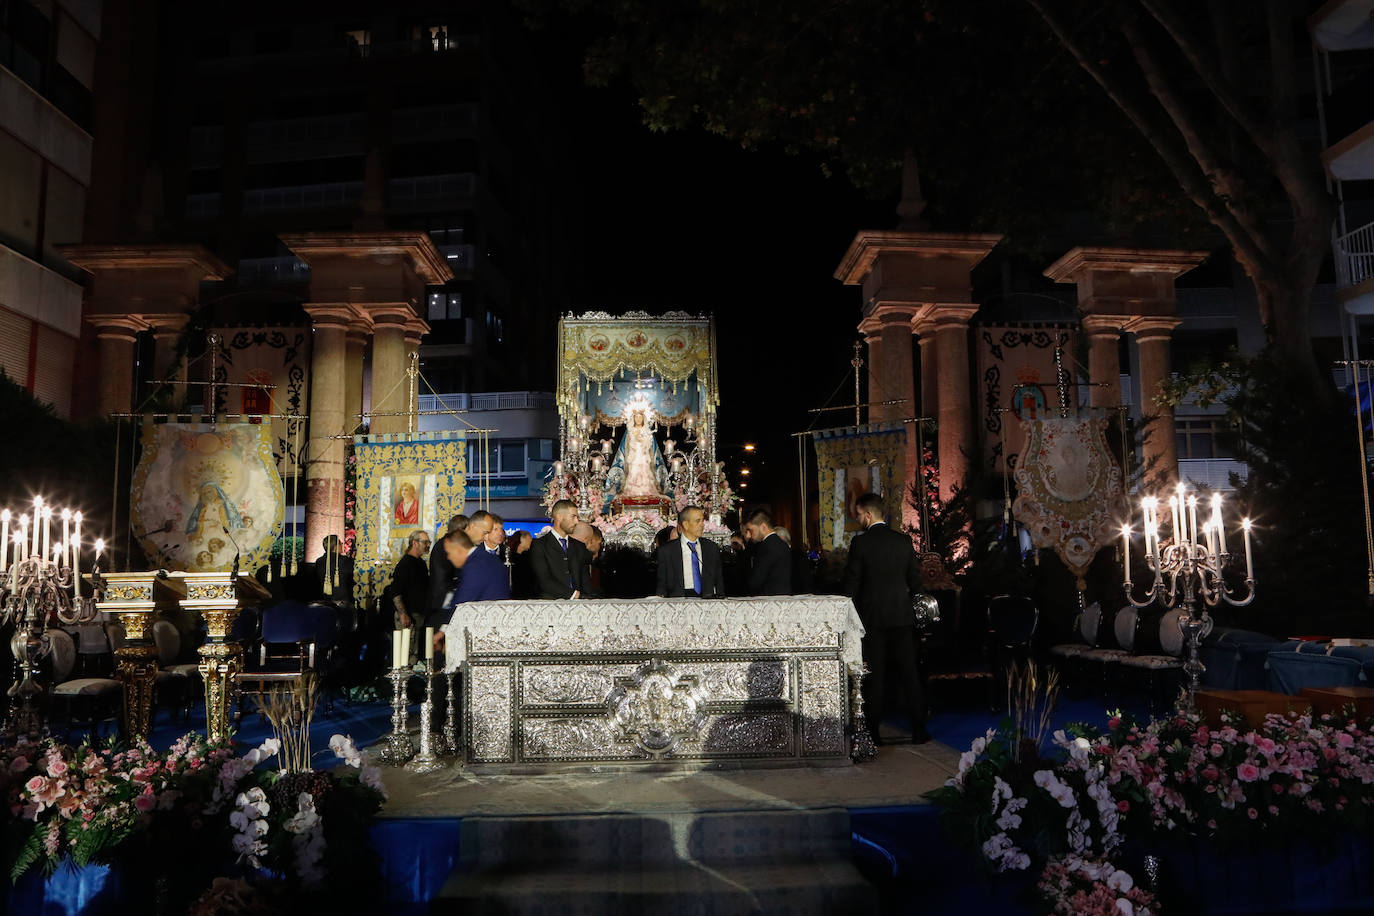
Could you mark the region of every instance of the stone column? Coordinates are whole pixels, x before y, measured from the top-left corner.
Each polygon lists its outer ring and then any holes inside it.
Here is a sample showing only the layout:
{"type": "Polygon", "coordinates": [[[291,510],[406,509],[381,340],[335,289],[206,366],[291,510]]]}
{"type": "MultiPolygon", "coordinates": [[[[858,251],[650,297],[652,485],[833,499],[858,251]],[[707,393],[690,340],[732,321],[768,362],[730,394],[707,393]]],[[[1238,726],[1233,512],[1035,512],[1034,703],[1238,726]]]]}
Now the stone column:
{"type": "Polygon", "coordinates": [[[917,329],[921,361],[921,379],[918,416],[935,417],[938,410],[939,364],[937,348],[935,342],[934,325],[928,321],[922,323],[917,329]]]}
{"type": "Polygon", "coordinates": [[[885,399],[880,371],[882,355],[880,332],[865,333],[864,337],[867,348],[867,392],[866,399],[871,405],[863,412],[867,422],[874,422],[879,415],[878,410],[874,403],[885,399]]]}
{"type": "Polygon", "coordinates": [[[938,376],[938,450],[940,473],[940,495],[942,500],[949,500],[956,486],[961,486],[966,482],[970,461],[974,452],[972,404],[970,400],[968,339],[969,321],[977,311],[977,305],[936,305],[932,310],[938,366],[945,368],[938,376]]]}
{"type": "Polygon", "coordinates": [[[1089,379],[1091,386],[1089,393],[1089,403],[1091,407],[1113,408],[1121,406],[1120,370],[1119,345],[1122,322],[1115,317],[1101,316],[1085,316],[1082,320],[1082,327],[1089,340],[1089,379]]]}
{"type": "Polygon", "coordinates": [[[898,420],[913,415],[914,391],[910,313],[905,310],[881,310],[878,315],[881,331],[880,351],[882,358],[879,371],[884,399],[900,401],[879,408],[879,420],[898,420]]]}
{"type": "Polygon", "coordinates": [[[344,531],[344,505],[345,449],[343,440],[331,437],[345,432],[347,329],[354,316],[353,310],[344,304],[307,304],[305,308],[314,325],[311,367],[309,436],[306,452],[306,506],[305,559],[312,562],[323,553],[322,540],[331,533],[342,538],[344,531]]]}
{"type": "Polygon", "coordinates": [[[373,322],[372,368],[372,418],[369,432],[374,435],[406,432],[407,420],[405,415],[407,391],[406,326],[413,313],[406,303],[368,306],[373,322]]]}
{"type": "Polygon", "coordinates": [[[344,427],[345,432],[354,432],[362,422],[364,361],[366,347],[371,334],[371,321],[356,320],[349,325],[346,336],[344,427]]]}
{"type": "Polygon", "coordinates": [[[145,319],[153,329],[154,343],[154,359],[153,374],[155,383],[160,384],[170,381],[174,410],[180,410],[186,401],[188,374],[186,357],[176,355],[176,345],[190,317],[184,314],[144,315],[145,319]]]}
{"type": "Polygon", "coordinates": [[[148,328],[139,315],[98,315],[88,319],[95,328],[99,347],[99,374],[101,379],[98,407],[101,417],[115,413],[127,413],[132,409],[135,362],[135,346],[138,333],[148,328]]]}
{"type": "Polygon", "coordinates": [[[1159,394],[1161,385],[1171,375],[1170,344],[1172,330],[1182,322],[1176,318],[1137,318],[1126,328],[1135,334],[1139,350],[1140,394],[1139,408],[1143,423],[1142,449],[1146,479],[1153,489],[1177,481],[1179,474],[1173,411],[1171,407],[1155,405],[1154,397],[1159,394]]]}

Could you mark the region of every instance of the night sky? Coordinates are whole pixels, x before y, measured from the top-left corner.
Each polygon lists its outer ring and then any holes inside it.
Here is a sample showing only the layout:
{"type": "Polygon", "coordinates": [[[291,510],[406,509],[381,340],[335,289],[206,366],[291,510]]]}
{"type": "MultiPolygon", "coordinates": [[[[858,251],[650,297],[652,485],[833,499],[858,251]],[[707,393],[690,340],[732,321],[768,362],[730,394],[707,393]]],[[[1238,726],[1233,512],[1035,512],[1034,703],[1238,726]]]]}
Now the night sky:
{"type": "Polygon", "coordinates": [[[773,150],[744,150],[732,141],[703,132],[653,133],[641,125],[639,112],[627,89],[586,89],[570,66],[561,75],[580,124],[574,134],[584,200],[581,247],[588,262],[573,296],[578,309],[710,312],[716,316],[721,365],[720,457],[731,458],[730,448],[748,441],[760,446],[753,466],[764,471],[747,495],[750,501],[768,496],[795,501],[796,445],[791,433],[810,427],[852,424],[851,413],[808,414],[834,393],[832,404],[852,404],[852,347],[860,314],[860,293],[832,276],[856,230],[894,228],[896,200],[869,201],[842,177],[826,177],[815,162],[773,150]]]}

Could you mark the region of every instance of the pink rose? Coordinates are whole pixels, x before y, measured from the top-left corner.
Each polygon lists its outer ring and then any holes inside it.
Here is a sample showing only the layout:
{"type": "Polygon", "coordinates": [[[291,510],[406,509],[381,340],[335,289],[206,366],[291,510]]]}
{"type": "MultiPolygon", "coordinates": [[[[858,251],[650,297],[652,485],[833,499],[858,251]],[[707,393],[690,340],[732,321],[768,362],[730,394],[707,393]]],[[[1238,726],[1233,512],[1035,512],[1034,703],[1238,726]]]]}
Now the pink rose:
{"type": "Polygon", "coordinates": [[[53,757],[49,759],[47,770],[49,776],[55,778],[60,777],[66,773],[68,769],[68,765],[64,760],[59,757],[53,757]]]}
{"type": "Polygon", "coordinates": [[[1348,749],[1354,745],[1354,740],[1352,736],[1345,732],[1338,732],[1336,738],[1336,742],[1339,748],[1348,749]]]}
{"type": "Polygon", "coordinates": [[[35,775],[28,780],[25,784],[25,789],[31,794],[36,795],[44,791],[49,782],[48,778],[41,775],[35,775]]]}
{"type": "Polygon", "coordinates": [[[1110,730],[1117,730],[1121,725],[1121,717],[1111,717],[1108,721],[1107,725],[1110,730]]]}
{"type": "Polygon", "coordinates": [[[1276,746],[1275,742],[1271,739],[1264,737],[1259,737],[1255,739],[1254,746],[1262,753],[1268,755],[1272,755],[1276,746]]]}
{"type": "Polygon", "coordinates": [[[146,813],[152,810],[156,804],[156,799],[154,795],[148,794],[141,794],[134,800],[134,804],[137,810],[142,813],[146,813]]]}
{"type": "Polygon", "coordinates": [[[1247,762],[1240,765],[1237,770],[1237,776],[1241,781],[1250,782],[1258,778],[1259,774],[1258,768],[1253,764],[1247,762]]]}
{"type": "Polygon", "coordinates": [[[1130,805],[1128,800],[1122,799],[1117,802],[1117,807],[1118,811],[1124,813],[1129,811],[1130,805]]]}
{"type": "Polygon", "coordinates": [[[1252,807],[1247,809],[1247,814],[1250,819],[1253,820],[1257,819],[1258,813],[1256,809],[1252,807]]]}

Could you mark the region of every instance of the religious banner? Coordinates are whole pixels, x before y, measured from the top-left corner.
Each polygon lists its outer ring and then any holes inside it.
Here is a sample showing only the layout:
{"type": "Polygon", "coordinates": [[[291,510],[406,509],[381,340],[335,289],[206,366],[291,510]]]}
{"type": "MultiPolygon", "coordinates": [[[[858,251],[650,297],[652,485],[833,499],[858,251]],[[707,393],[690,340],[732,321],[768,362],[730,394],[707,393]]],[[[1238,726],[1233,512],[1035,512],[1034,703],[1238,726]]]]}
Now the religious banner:
{"type": "Polygon", "coordinates": [[[395,565],[406,551],[410,533],[421,528],[435,538],[446,529],[449,518],[463,511],[466,489],[466,436],[463,430],[355,437],[357,494],[355,551],[355,596],[360,600],[380,595],[390,581],[395,565]]]}
{"type": "MultiPolygon", "coordinates": [[[[219,340],[215,363],[215,381],[229,384],[216,389],[216,414],[221,415],[304,415],[308,401],[308,372],[311,340],[309,328],[283,326],[279,327],[227,327],[213,329],[219,340]]],[[[270,423],[272,431],[272,447],[280,465],[289,475],[298,463],[297,449],[304,446],[304,420],[272,419],[270,423]]],[[[349,418],[349,422],[357,424],[358,418],[349,418]]]]}
{"type": "Polygon", "coordinates": [[[1121,471],[1109,452],[1105,436],[1107,420],[1104,416],[1077,416],[1066,418],[1044,418],[1021,423],[1024,444],[1014,476],[1019,493],[1012,508],[1015,519],[1027,528],[1034,547],[1053,549],[1078,579],[1080,590],[1084,587],[1083,576],[1098,550],[1119,536],[1119,519],[1124,508],[1121,471]]]}
{"type": "Polygon", "coordinates": [[[232,570],[237,556],[239,569],[249,575],[267,562],[275,538],[282,525],[284,510],[283,486],[272,451],[271,427],[252,423],[144,423],[142,437],[142,454],[134,474],[131,493],[131,525],[151,564],[174,571],[203,572],[232,570]]]}
{"type": "Polygon", "coordinates": [[[1057,347],[1062,353],[1066,373],[1072,362],[1075,334],[1070,327],[1055,325],[1037,326],[985,326],[977,328],[977,366],[982,417],[984,463],[996,473],[1015,472],[1015,460],[1024,447],[1022,422],[1037,419],[1063,406],[1073,407],[1074,396],[1070,390],[1068,406],[1061,404],[1058,396],[1055,354],[1057,347]]]}
{"type": "Polygon", "coordinates": [[[821,546],[826,549],[847,549],[854,534],[862,528],[857,520],[856,500],[870,491],[884,497],[884,517],[895,529],[902,527],[905,482],[906,430],[904,423],[876,424],[821,430],[812,433],[816,453],[819,500],[819,533],[821,546]]]}

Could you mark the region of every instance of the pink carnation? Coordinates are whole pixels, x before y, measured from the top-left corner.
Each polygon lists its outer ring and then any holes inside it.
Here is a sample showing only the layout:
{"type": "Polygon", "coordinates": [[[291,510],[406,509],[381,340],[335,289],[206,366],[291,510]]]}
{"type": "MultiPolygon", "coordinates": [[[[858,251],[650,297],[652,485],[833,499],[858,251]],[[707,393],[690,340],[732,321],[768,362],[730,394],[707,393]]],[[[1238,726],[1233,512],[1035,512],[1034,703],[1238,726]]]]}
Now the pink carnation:
{"type": "Polygon", "coordinates": [[[1250,782],[1258,778],[1259,774],[1259,769],[1253,764],[1247,762],[1240,765],[1237,770],[1237,776],[1241,781],[1250,782]]]}

